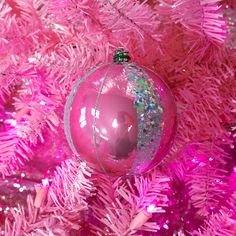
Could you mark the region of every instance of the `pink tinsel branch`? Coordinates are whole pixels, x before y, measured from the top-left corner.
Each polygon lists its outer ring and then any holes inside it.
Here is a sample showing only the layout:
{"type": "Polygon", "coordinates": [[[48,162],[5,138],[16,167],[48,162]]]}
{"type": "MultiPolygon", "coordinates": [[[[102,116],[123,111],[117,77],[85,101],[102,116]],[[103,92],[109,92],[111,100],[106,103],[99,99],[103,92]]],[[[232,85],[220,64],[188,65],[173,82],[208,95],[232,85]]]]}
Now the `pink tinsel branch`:
{"type": "Polygon", "coordinates": [[[231,215],[228,213],[222,210],[220,212],[216,214],[212,214],[209,218],[210,219],[205,220],[205,225],[191,233],[191,235],[195,236],[218,235],[230,236],[234,235],[235,231],[235,230],[232,223],[232,219],[230,219],[231,215]]]}
{"type": "Polygon", "coordinates": [[[160,34],[159,36],[157,30],[159,23],[154,11],[144,2],[140,4],[141,3],[134,1],[130,1],[118,0],[116,1],[99,1],[102,13],[103,13],[100,18],[102,25],[116,33],[120,32],[121,30],[124,31],[124,24],[125,26],[125,31],[129,32],[129,34],[135,34],[137,38],[141,37],[142,40],[145,37],[150,37],[152,41],[159,41],[160,34]],[[148,20],[146,19],[148,15],[148,20]]]}
{"type": "Polygon", "coordinates": [[[86,197],[88,197],[94,190],[91,182],[89,179],[91,176],[90,170],[88,168],[85,163],[78,163],[73,160],[68,160],[61,164],[63,165],[57,168],[55,177],[49,193],[51,196],[54,202],[59,208],[63,209],[63,208],[72,210],[73,206],[78,204],[87,205],[86,201],[86,197]]]}
{"type": "Polygon", "coordinates": [[[80,163],[80,164],[73,160],[67,160],[62,165],[62,167],[57,168],[52,185],[49,189],[48,199],[47,200],[46,205],[39,208],[35,208],[32,197],[30,195],[27,200],[27,209],[20,206],[18,208],[12,209],[5,224],[5,235],[8,236],[31,235],[55,235],[53,236],[61,235],[65,236],[70,234],[73,231],[79,232],[84,223],[84,215],[88,208],[86,198],[92,194],[93,188],[88,178],[90,177],[90,173],[84,163],[80,163]]]}
{"type": "Polygon", "coordinates": [[[0,133],[0,158],[1,156],[0,163],[0,173],[4,175],[8,175],[10,174],[20,167],[24,165],[24,162],[29,160],[32,153],[31,149],[28,144],[27,140],[23,140],[19,136],[15,127],[9,127],[7,131],[3,132],[0,133]]]}
{"type": "Polygon", "coordinates": [[[189,30],[206,37],[211,41],[221,44],[225,43],[226,35],[226,21],[225,23],[221,10],[220,12],[219,0],[211,0],[213,1],[205,0],[179,0],[174,2],[173,7],[173,14],[172,18],[175,23],[180,23],[189,30]]]}
{"type": "Polygon", "coordinates": [[[146,176],[135,177],[135,179],[123,181],[119,178],[113,183],[99,178],[98,194],[97,199],[98,202],[93,206],[93,210],[97,219],[104,225],[105,229],[104,230],[98,229],[94,224],[93,228],[99,231],[102,236],[107,231],[109,235],[122,235],[132,231],[133,233],[138,230],[142,230],[152,232],[156,232],[159,228],[155,222],[146,222],[152,215],[152,213],[160,214],[166,211],[163,209],[167,206],[169,186],[170,179],[166,176],[164,176],[156,170],[146,176]],[[144,212],[143,214],[150,214],[145,221],[139,213],[144,212]],[[136,221],[135,225],[139,225],[138,228],[132,226],[134,218],[137,221],[141,221],[140,224],[136,221]]]}
{"type": "Polygon", "coordinates": [[[213,167],[208,163],[200,162],[196,168],[187,176],[186,181],[189,188],[189,193],[191,200],[191,202],[196,209],[198,209],[198,215],[208,216],[211,211],[216,211],[220,203],[226,196],[226,192],[222,190],[226,188],[225,174],[228,173],[224,170],[213,167]]]}
{"type": "Polygon", "coordinates": [[[234,113],[235,119],[235,124],[234,122],[231,128],[232,134],[235,140],[236,138],[236,100],[233,100],[232,103],[233,106],[232,111],[233,115],[234,113]]]}
{"type": "Polygon", "coordinates": [[[32,143],[37,143],[38,136],[43,143],[44,139],[42,133],[43,129],[47,127],[53,131],[56,131],[56,127],[58,127],[60,122],[58,115],[56,114],[56,110],[59,105],[60,97],[53,94],[52,95],[52,91],[48,92],[47,85],[44,81],[44,79],[37,70],[30,70],[26,72],[22,72],[22,80],[21,87],[17,90],[17,94],[14,98],[15,102],[14,103],[15,110],[14,116],[17,121],[20,121],[21,125],[18,127],[18,131],[21,137],[28,139],[32,143]]]}

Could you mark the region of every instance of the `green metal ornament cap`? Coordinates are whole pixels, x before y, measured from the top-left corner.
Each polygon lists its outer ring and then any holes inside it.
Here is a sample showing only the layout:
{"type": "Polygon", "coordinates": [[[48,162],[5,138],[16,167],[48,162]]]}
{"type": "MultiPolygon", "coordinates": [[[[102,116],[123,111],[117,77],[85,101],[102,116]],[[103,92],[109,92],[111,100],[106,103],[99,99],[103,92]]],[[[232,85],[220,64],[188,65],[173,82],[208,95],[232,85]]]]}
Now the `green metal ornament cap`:
{"type": "Polygon", "coordinates": [[[122,63],[127,62],[130,60],[130,56],[129,56],[127,51],[123,51],[125,50],[122,48],[117,48],[119,49],[115,50],[115,53],[113,57],[113,62],[118,64],[122,63]]]}

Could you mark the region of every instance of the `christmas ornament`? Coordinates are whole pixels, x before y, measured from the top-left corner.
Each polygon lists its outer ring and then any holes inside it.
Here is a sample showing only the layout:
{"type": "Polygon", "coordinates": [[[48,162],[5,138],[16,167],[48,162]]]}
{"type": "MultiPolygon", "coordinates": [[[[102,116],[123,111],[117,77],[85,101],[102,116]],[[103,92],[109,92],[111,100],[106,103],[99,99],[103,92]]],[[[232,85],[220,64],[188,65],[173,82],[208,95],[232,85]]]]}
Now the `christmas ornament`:
{"type": "Polygon", "coordinates": [[[122,50],[117,50],[115,55],[113,64],[102,65],[92,70],[79,81],[72,91],[68,99],[65,110],[65,129],[68,140],[74,152],[79,155],[80,159],[85,160],[89,165],[97,170],[113,176],[131,174],[138,174],[146,172],[155,166],[164,158],[170,147],[173,141],[176,129],[176,109],[173,96],[164,82],[150,70],[141,66],[128,62],[129,58],[128,54],[122,50]]]}

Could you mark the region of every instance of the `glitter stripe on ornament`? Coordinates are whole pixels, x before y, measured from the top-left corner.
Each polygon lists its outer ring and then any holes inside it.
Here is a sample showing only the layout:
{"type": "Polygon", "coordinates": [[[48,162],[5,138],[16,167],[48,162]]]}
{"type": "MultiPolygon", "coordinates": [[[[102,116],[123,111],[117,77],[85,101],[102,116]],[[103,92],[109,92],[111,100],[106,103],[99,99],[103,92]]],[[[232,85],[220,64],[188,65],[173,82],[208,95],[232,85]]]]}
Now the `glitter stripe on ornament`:
{"type": "Polygon", "coordinates": [[[156,151],[159,148],[163,128],[162,127],[163,118],[162,116],[163,110],[158,93],[158,88],[154,84],[154,83],[146,74],[142,69],[137,67],[134,63],[125,63],[124,66],[126,75],[132,86],[132,93],[134,97],[134,107],[137,111],[138,125],[138,129],[137,158],[137,164],[141,164],[144,159],[149,156],[150,161],[154,158],[156,151]]]}

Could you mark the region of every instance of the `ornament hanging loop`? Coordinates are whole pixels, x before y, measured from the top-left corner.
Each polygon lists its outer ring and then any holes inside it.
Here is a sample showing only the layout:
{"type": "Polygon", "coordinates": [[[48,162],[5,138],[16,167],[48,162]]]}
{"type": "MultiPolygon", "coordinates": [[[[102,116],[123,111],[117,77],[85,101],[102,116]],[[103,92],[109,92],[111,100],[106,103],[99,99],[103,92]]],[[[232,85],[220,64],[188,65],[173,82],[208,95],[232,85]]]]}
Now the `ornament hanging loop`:
{"type": "Polygon", "coordinates": [[[115,53],[113,57],[113,62],[117,64],[121,64],[125,62],[128,62],[130,59],[130,55],[129,57],[127,50],[126,52],[123,48],[119,48],[115,50],[115,53]]]}

